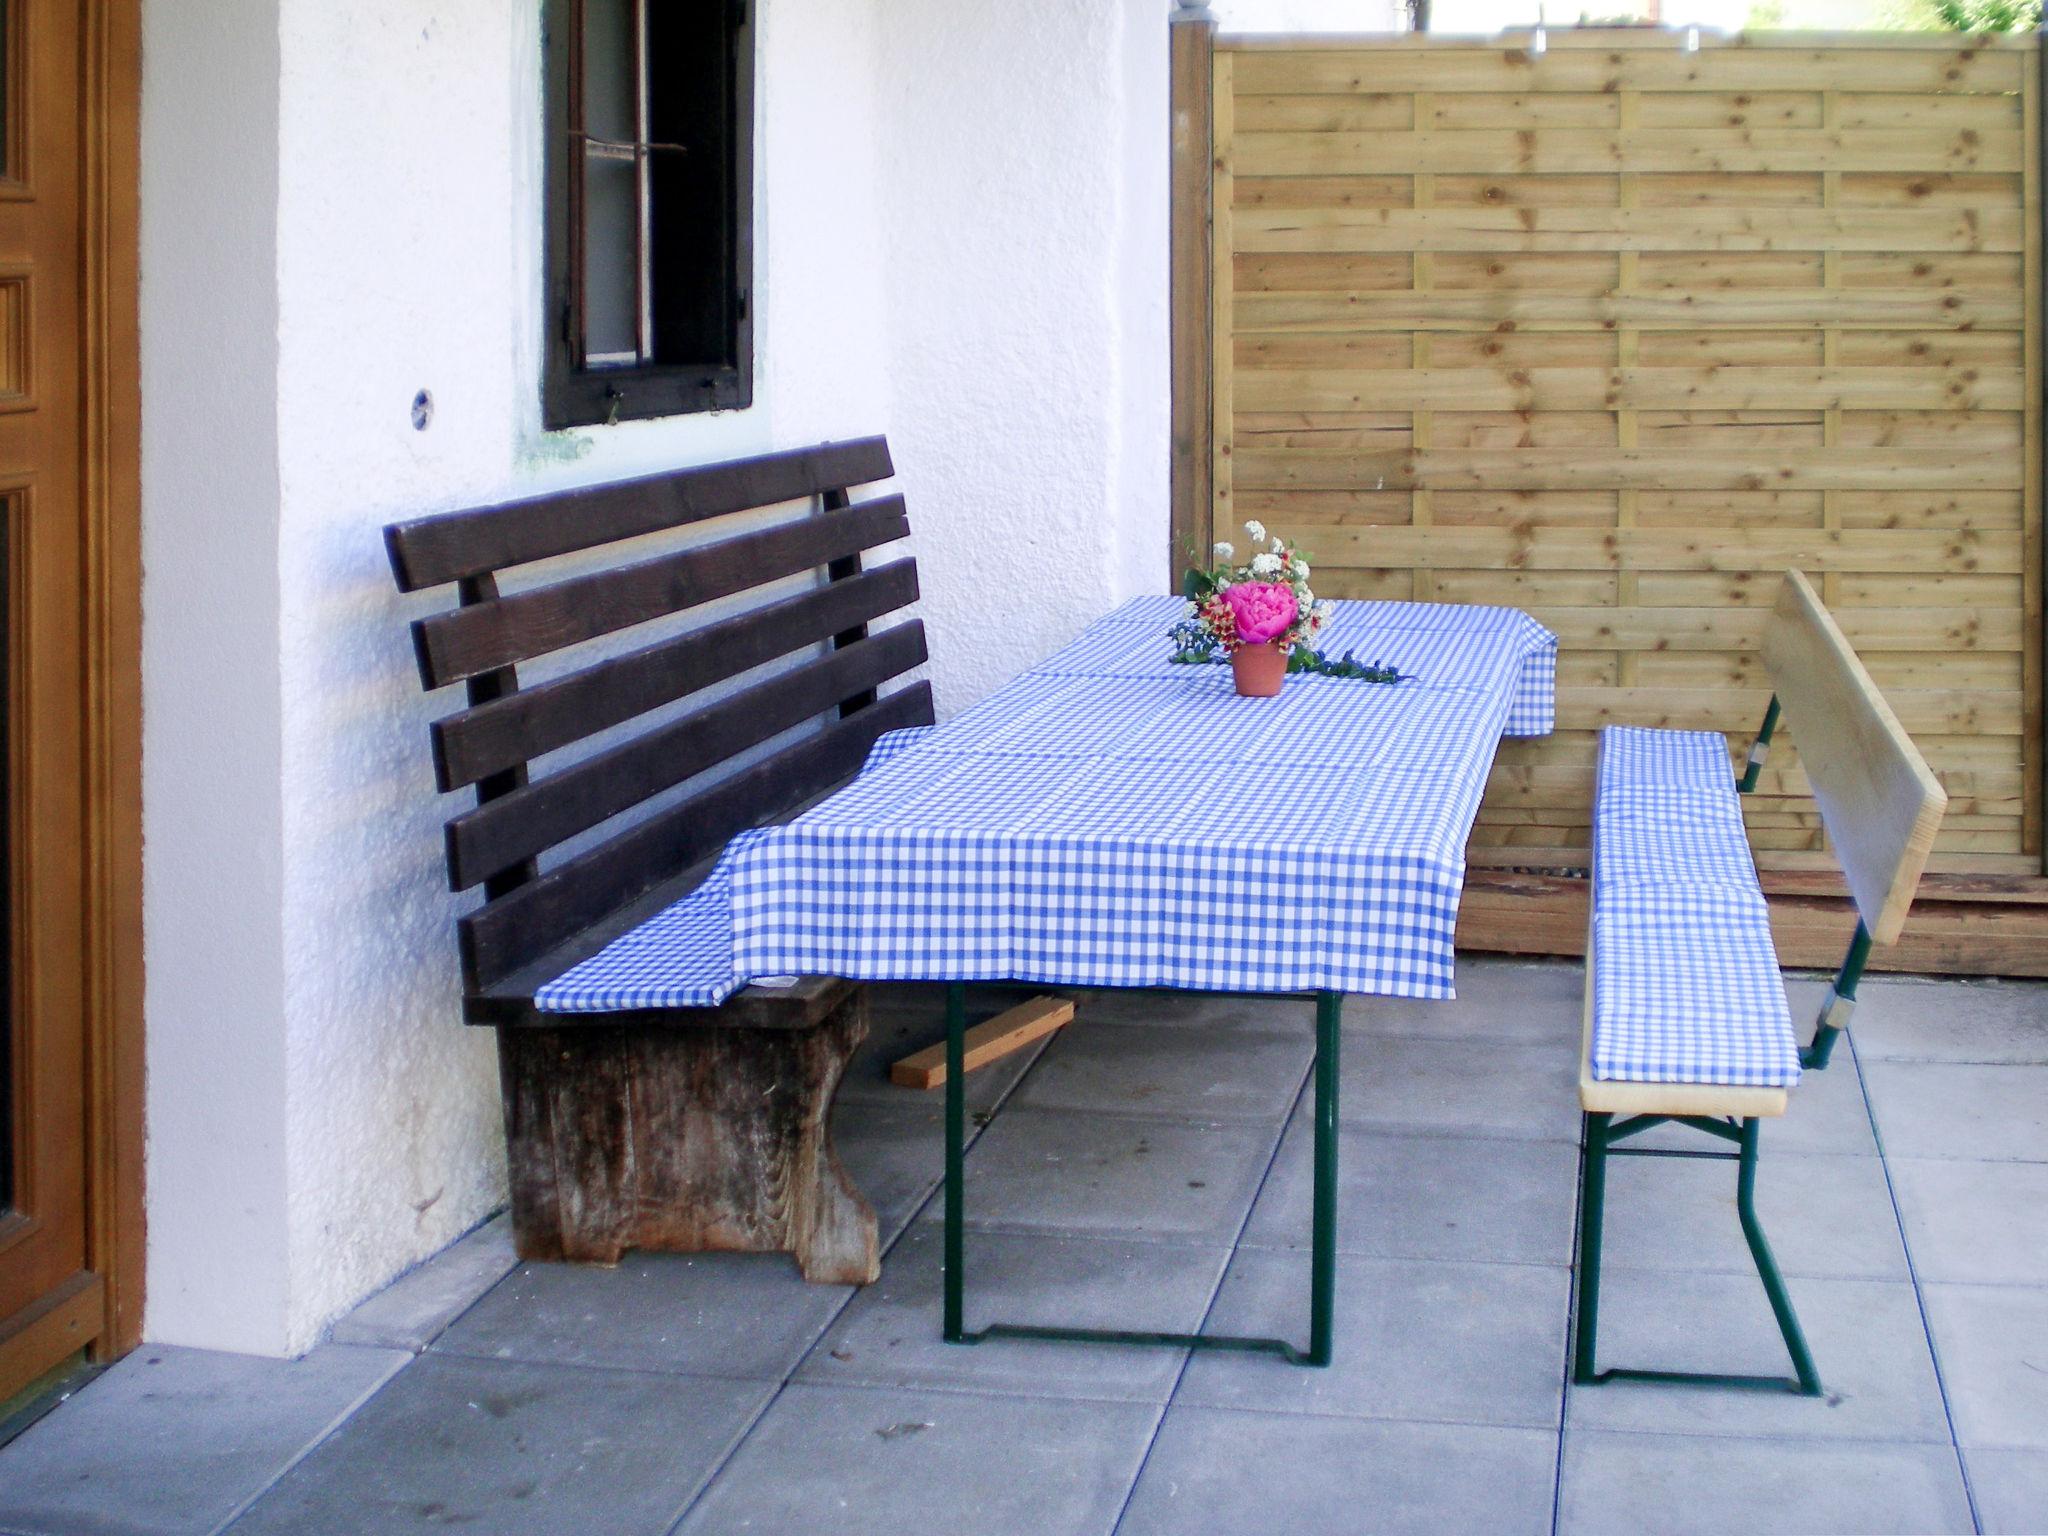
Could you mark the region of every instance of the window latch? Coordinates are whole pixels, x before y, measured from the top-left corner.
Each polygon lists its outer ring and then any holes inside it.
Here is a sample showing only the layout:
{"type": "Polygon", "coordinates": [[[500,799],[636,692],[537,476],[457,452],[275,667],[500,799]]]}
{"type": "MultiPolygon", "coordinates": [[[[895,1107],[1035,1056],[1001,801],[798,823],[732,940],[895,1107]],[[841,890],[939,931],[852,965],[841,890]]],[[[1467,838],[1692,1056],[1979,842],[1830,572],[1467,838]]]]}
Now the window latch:
{"type": "Polygon", "coordinates": [[[615,385],[608,385],[605,392],[605,397],[608,402],[608,411],[605,425],[617,425],[619,412],[626,393],[615,385]]]}

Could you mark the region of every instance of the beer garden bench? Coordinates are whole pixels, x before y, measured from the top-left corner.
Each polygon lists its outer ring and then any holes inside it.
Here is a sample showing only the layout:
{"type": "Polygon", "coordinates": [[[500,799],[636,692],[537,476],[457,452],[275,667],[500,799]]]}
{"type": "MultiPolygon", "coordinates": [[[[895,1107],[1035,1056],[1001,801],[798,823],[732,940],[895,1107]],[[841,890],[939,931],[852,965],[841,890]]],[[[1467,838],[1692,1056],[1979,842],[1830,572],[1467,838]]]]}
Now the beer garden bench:
{"type": "Polygon", "coordinates": [[[1719,733],[1609,726],[1602,732],[1596,785],[1593,884],[1580,1089],[1585,1138],[1574,1369],[1576,1382],[1702,1380],[1728,1385],[1779,1386],[1818,1396],[1821,1380],[1753,1205],[1760,1119],[1782,1114],[1803,1069],[1822,1069],[1849,1018],[1871,945],[1896,941],[1947,803],[1944,792],[1804,575],[1788,572],[1768,626],[1762,652],[1775,692],[1739,783],[1719,733]],[[1610,1155],[1682,1155],[1736,1160],[1738,1218],[1794,1367],[1795,1379],[1596,1366],[1606,1162],[1610,1155]],[[1860,920],[1808,1047],[1796,1043],[1763,895],[1746,837],[1739,796],[1754,788],[1779,721],[1790,717],[1799,755],[1860,920]],[[1668,1122],[1735,1144],[1735,1152],[1646,1152],[1617,1144],[1668,1122]]]}

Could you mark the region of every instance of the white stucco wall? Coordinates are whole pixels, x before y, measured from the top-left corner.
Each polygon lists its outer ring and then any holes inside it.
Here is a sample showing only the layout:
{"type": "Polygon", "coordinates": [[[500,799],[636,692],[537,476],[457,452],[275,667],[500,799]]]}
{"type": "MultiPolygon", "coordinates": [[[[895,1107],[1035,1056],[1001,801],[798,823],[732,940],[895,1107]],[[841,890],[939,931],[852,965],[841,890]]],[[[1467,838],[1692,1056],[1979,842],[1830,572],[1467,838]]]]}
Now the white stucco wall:
{"type": "Polygon", "coordinates": [[[1034,6],[959,5],[953,0],[760,0],[757,400],[749,411],[554,435],[539,430],[541,148],[537,0],[248,0],[212,7],[148,0],[145,179],[147,805],[151,1338],[277,1353],[300,1351],[347,1305],[468,1227],[503,1197],[491,1039],[462,1028],[425,724],[448,700],[421,698],[403,624],[434,605],[394,593],[378,535],[392,518],[833,437],[888,430],[910,501],[941,711],[958,709],[1164,571],[1166,464],[1166,0],[1046,0],[1034,6]],[[430,431],[412,430],[408,405],[423,386],[438,404],[430,431]]]}

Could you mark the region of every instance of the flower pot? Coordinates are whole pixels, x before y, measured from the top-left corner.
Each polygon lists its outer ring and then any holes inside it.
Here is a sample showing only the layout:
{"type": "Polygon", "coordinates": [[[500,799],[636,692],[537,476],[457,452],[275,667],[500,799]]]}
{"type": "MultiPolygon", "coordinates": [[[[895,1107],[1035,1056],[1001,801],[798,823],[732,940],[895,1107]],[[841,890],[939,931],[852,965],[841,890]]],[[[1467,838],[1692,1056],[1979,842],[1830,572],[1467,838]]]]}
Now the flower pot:
{"type": "Polygon", "coordinates": [[[1242,646],[1231,656],[1237,694],[1249,697],[1274,697],[1280,693],[1286,675],[1287,649],[1278,641],[1270,641],[1263,644],[1242,646]]]}

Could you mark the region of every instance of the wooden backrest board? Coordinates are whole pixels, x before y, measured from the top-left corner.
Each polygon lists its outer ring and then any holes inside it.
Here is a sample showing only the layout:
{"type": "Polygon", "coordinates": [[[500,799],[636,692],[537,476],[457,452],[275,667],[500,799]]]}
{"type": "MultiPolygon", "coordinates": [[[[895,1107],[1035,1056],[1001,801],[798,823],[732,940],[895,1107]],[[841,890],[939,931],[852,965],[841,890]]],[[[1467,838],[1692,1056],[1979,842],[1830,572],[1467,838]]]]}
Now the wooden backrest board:
{"type": "Polygon", "coordinates": [[[1804,574],[1788,570],[1764,637],[1763,656],[1785,714],[1797,736],[1812,791],[1862,920],[1876,943],[1896,941],[1946,808],[1947,795],[1804,574]]]}

